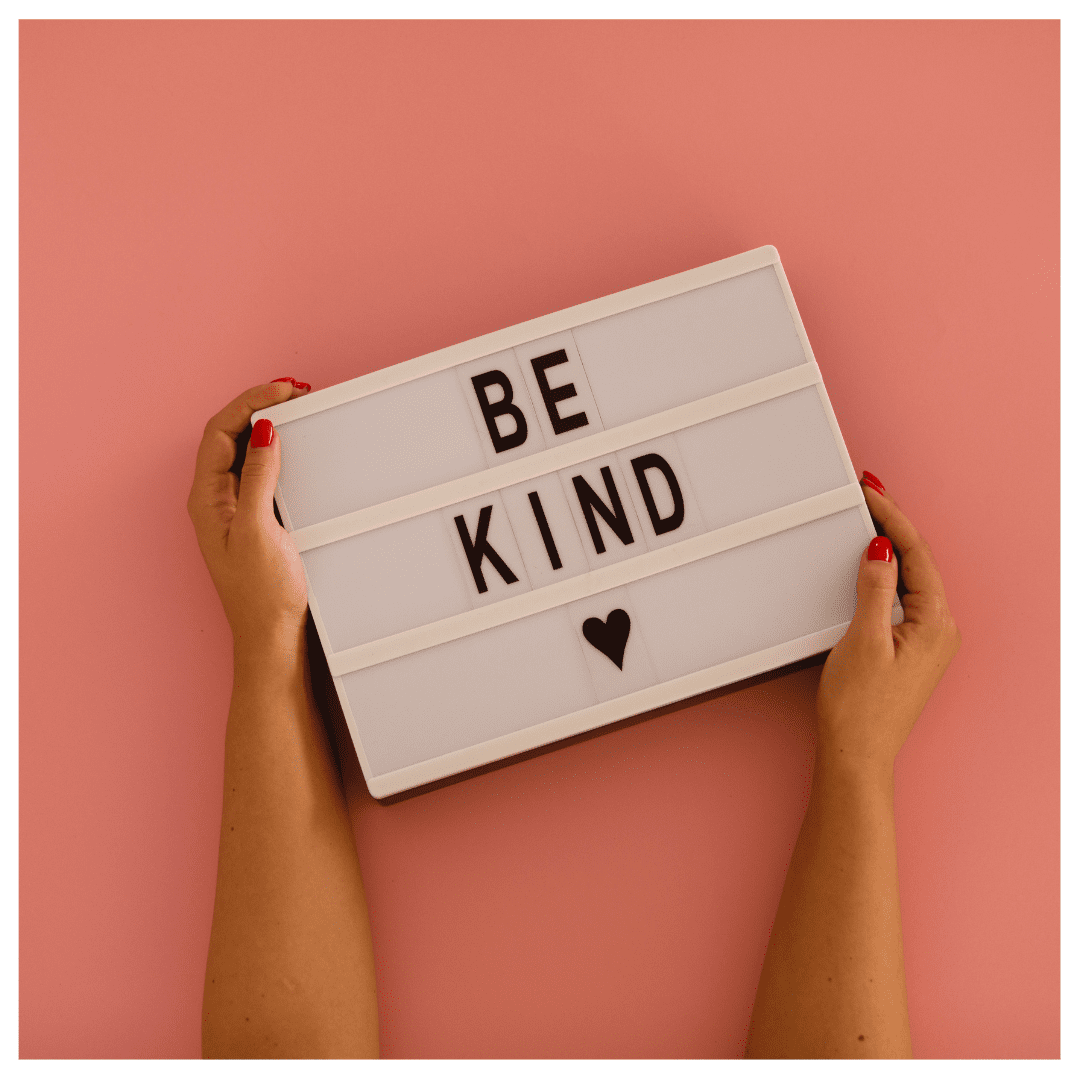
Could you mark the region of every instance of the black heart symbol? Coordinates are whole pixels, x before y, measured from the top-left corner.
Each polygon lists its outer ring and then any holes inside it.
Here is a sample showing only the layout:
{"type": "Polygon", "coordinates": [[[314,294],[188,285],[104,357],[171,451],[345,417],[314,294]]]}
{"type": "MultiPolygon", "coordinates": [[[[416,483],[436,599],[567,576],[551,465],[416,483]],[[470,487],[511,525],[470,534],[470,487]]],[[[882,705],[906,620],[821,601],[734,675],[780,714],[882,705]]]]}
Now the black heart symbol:
{"type": "Polygon", "coordinates": [[[609,613],[606,622],[594,617],[587,618],[581,628],[587,641],[611,660],[621,671],[623,664],[624,654],[630,631],[630,618],[627,612],[619,607],[609,613]]]}

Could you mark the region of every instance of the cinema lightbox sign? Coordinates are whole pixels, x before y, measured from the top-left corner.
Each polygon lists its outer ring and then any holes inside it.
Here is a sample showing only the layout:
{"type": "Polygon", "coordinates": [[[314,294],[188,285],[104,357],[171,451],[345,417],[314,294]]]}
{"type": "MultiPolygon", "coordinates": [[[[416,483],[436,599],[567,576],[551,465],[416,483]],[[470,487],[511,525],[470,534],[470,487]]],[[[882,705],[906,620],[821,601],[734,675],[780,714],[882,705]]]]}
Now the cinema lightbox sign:
{"type": "Polygon", "coordinates": [[[382,797],[787,664],[833,646],[851,620],[859,555],[875,532],[776,251],[765,247],[466,342],[264,410],[283,442],[277,507],[304,560],[311,609],[371,794],[382,797]]]}

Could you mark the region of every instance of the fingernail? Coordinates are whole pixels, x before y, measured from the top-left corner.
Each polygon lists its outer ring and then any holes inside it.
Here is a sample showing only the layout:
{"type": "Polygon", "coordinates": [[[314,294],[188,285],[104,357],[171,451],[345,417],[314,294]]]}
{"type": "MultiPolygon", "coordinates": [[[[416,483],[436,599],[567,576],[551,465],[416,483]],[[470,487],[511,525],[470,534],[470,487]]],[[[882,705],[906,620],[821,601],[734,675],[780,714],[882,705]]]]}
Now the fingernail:
{"type": "Polygon", "coordinates": [[[885,490],[881,481],[873,474],[864,469],[861,482],[866,483],[880,494],[885,495],[885,490]]]}
{"type": "Polygon", "coordinates": [[[288,382],[295,386],[299,385],[295,381],[292,377],[280,377],[272,380],[272,382],[288,382]]]}
{"type": "Polygon", "coordinates": [[[875,561],[891,562],[893,557],[893,549],[890,541],[887,537],[877,536],[870,543],[867,550],[867,559],[875,561]]]}
{"type": "Polygon", "coordinates": [[[249,445],[256,448],[264,448],[270,445],[272,441],[274,431],[272,423],[267,418],[260,418],[253,426],[252,433],[249,441],[249,445]]]}
{"type": "Polygon", "coordinates": [[[293,379],[293,384],[297,389],[302,390],[311,390],[311,385],[305,382],[298,382],[293,379]]]}

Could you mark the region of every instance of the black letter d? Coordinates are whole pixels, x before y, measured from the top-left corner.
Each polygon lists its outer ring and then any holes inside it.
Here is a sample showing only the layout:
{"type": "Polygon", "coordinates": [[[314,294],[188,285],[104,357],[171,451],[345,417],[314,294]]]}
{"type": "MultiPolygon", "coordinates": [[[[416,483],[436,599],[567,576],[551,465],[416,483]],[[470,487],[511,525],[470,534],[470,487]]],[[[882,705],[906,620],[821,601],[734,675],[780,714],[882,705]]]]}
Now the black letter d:
{"type": "Polygon", "coordinates": [[[650,453],[632,459],[631,464],[641,491],[654,532],[658,536],[676,529],[683,523],[685,509],[681,490],[670,464],[658,454],[650,453]],[[667,483],[673,499],[672,513],[667,518],[661,518],[646,474],[649,469],[659,470],[667,483]]]}

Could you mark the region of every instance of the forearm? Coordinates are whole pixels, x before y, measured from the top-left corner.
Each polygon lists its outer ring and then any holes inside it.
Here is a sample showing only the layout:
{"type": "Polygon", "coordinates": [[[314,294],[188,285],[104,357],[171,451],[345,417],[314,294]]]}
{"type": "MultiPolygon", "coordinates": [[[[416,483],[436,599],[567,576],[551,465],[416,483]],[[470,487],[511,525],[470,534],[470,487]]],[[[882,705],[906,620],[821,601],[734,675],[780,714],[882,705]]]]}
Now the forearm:
{"type": "Polygon", "coordinates": [[[891,768],[871,769],[840,764],[822,752],[816,765],[809,806],[788,871],[769,944],[752,1016],[746,1055],[756,1057],[907,1057],[911,1054],[903,960],[891,768]]]}
{"type": "Polygon", "coordinates": [[[288,642],[273,653],[237,650],[225,751],[225,783],[217,888],[204,994],[203,1045],[205,1056],[315,1057],[377,1055],[378,1037],[373,960],[365,898],[352,833],[333,756],[312,699],[302,631],[297,642],[288,642]]]}

